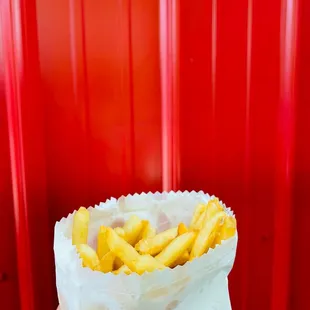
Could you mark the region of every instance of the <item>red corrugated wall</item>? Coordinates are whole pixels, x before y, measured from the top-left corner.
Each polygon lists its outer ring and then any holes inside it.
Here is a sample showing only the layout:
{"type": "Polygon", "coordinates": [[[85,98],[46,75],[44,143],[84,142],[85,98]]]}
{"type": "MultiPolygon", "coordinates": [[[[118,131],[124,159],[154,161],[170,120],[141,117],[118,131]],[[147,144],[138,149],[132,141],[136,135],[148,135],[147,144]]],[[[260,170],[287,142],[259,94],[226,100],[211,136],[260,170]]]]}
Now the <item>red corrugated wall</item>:
{"type": "Polygon", "coordinates": [[[236,263],[230,278],[230,286],[233,309],[250,310],[310,309],[308,295],[309,217],[307,193],[310,189],[310,149],[309,145],[310,121],[310,63],[308,57],[310,50],[310,3],[306,0],[243,0],[237,1],[211,0],[105,0],[53,0],[1,0],[0,5],[0,213],[1,224],[0,263],[0,283],[1,309],[16,310],[56,310],[52,243],[54,222],[81,205],[91,205],[112,196],[136,192],[168,189],[203,190],[217,195],[236,211],[240,238],[236,263]]]}

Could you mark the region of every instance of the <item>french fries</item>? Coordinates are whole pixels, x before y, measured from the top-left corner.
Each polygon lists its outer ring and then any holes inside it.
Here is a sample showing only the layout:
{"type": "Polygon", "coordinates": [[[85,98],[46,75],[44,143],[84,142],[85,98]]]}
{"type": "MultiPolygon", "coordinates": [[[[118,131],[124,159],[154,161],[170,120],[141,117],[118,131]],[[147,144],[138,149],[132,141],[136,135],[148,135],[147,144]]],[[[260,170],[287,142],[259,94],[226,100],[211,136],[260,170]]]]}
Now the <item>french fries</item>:
{"type": "Polygon", "coordinates": [[[170,267],[173,268],[179,265],[181,266],[185,264],[188,260],[189,262],[189,252],[187,249],[181,256],[177,258],[177,260],[173,263],[172,263],[170,267]]]}
{"type": "Polygon", "coordinates": [[[110,251],[104,255],[100,261],[100,271],[104,272],[105,273],[112,272],[113,270],[115,258],[116,257],[115,254],[110,251]]]}
{"type": "Polygon", "coordinates": [[[156,231],[154,227],[152,226],[150,222],[146,220],[142,220],[143,226],[141,233],[137,241],[140,241],[141,239],[145,239],[154,237],[156,235],[156,231]]]}
{"type": "Polygon", "coordinates": [[[125,224],[123,228],[123,229],[125,233],[125,237],[124,237],[127,242],[132,245],[136,245],[135,244],[143,228],[143,224],[142,220],[138,217],[134,215],[133,214],[125,224]]]}
{"type": "Polygon", "coordinates": [[[180,223],[178,226],[178,235],[181,235],[189,231],[188,230],[188,229],[184,223],[180,223]]]}
{"type": "Polygon", "coordinates": [[[158,254],[155,258],[164,265],[168,267],[169,267],[186,251],[194,240],[195,236],[195,232],[186,232],[175,239],[165,248],[158,254]]]}
{"type": "Polygon", "coordinates": [[[127,242],[116,234],[116,232],[111,228],[107,228],[107,242],[111,251],[125,264],[133,271],[135,271],[135,265],[139,258],[139,253],[127,242]]]}
{"type": "Polygon", "coordinates": [[[117,274],[124,273],[128,275],[132,273],[132,271],[127,267],[129,266],[123,265],[121,267],[113,271],[113,273],[117,275],[117,274]]]}
{"type": "Polygon", "coordinates": [[[170,228],[165,231],[158,233],[148,220],[144,220],[133,214],[125,223],[123,227],[117,227],[113,229],[105,226],[100,226],[97,237],[97,248],[95,252],[87,243],[88,235],[88,229],[90,217],[88,210],[82,207],[74,214],[72,233],[72,244],[76,246],[77,251],[82,260],[82,265],[96,271],[107,273],[111,272],[116,275],[136,273],[141,275],[145,272],[150,272],[167,268],[173,268],[184,265],[187,262],[199,257],[208,252],[209,249],[232,237],[236,234],[236,218],[227,214],[217,198],[211,199],[207,204],[198,204],[194,211],[190,223],[181,223],[176,227],[170,228]]]}
{"type": "Polygon", "coordinates": [[[114,262],[114,270],[120,269],[124,264],[122,260],[118,257],[116,255],[114,262]]]}
{"type": "Polygon", "coordinates": [[[189,227],[191,228],[189,229],[194,229],[196,225],[196,224],[201,216],[206,212],[207,206],[208,205],[202,204],[198,204],[195,210],[189,227]]]}
{"type": "Polygon", "coordinates": [[[106,241],[106,232],[107,228],[104,226],[100,226],[100,227],[97,238],[97,253],[100,260],[105,254],[107,254],[110,250],[106,241]]]}
{"type": "Polygon", "coordinates": [[[151,272],[158,269],[160,270],[165,268],[166,266],[160,262],[155,258],[152,256],[148,254],[144,255],[140,255],[135,265],[135,272],[141,275],[142,274],[147,271],[147,272],[151,272]]]}
{"type": "Polygon", "coordinates": [[[219,231],[216,235],[214,242],[214,246],[217,244],[221,244],[222,240],[226,240],[234,236],[236,232],[236,219],[233,217],[225,216],[224,222],[220,230],[219,231]]]}
{"type": "Polygon", "coordinates": [[[162,251],[173,239],[177,237],[178,233],[178,229],[176,228],[172,228],[149,238],[140,240],[136,245],[135,248],[140,254],[146,254],[155,255],[162,251]]]}
{"type": "Polygon", "coordinates": [[[125,238],[125,233],[124,229],[120,227],[118,227],[114,228],[115,231],[120,237],[125,238]]]}
{"type": "Polygon", "coordinates": [[[75,212],[73,220],[72,237],[72,244],[75,245],[83,244],[87,244],[88,234],[88,228],[90,217],[89,213],[87,209],[83,207],[80,207],[78,211],[75,212]]]}
{"type": "Polygon", "coordinates": [[[84,267],[88,267],[93,270],[100,270],[100,262],[97,254],[89,245],[85,244],[80,244],[75,246],[79,255],[82,260],[83,265],[84,267]]]}
{"type": "Polygon", "coordinates": [[[223,223],[222,223],[225,216],[225,212],[221,210],[221,212],[216,213],[213,217],[209,219],[207,215],[206,213],[206,215],[203,224],[203,226],[199,232],[196,238],[191,251],[190,256],[190,260],[199,257],[207,251],[211,246],[215,238],[215,234],[218,229],[223,223]]]}

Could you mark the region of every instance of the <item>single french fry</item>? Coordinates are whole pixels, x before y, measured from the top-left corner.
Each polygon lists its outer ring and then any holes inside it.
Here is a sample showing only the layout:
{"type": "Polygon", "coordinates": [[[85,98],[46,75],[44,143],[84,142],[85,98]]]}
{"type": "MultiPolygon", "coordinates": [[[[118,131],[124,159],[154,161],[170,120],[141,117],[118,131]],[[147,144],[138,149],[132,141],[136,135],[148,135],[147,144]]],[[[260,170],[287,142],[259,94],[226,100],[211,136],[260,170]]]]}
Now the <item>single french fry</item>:
{"type": "Polygon", "coordinates": [[[190,257],[189,252],[187,249],[181,256],[177,258],[177,260],[173,263],[171,264],[170,268],[174,268],[179,265],[181,266],[185,264],[189,259],[190,257]]]}
{"type": "Polygon", "coordinates": [[[115,231],[120,237],[125,238],[125,233],[124,229],[120,227],[118,227],[114,228],[115,231]]]}
{"type": "Polygon", "coordinates": [[[219,202],[218,198],[213,198],[213,199],[209,201],[204,212],[200,214],[200,215],[197,221],[193,224],[192,229],[197,231],[201,229],[205,218],[205,214],[207,214],[207,217],[210,219],[214,214],[218,212],[223,211],[223,208],[219,202]]]}
{"type": "Polygon", "coordinates": [[[137,243],[142,239],[144,238],[142,236],[145,229],[149,222],[148,220],[142,220],[142,228],[138,237],[137,238],[136,243],[137,243]]]}
{"type": "Polygon", "coordinates": [[[151,224],[148,220],[142,220],[143,226],[142,230],[137,240],[138,243],[141,239],[145,239],[153,237],[156,235],[156,230],[151,224]]]}
{"type": "Polygon", "coordinates": [[[177,237],[178,233],[178,229],[176,228],[171,228],[152,237],[145,239],[140,240],[136,245],[135,248],[141,254],[145,254],[156,255],[164,249],[173,239],[177,237]]]}
{"type": "Polygon", "coordinates": [[[122,265],[120,268],[112,272],[116,275],[120,274],[123,273],[124,273],[128,275],[132,273],[132,272],[128,267],[127,265],[122,265]]]}
{"type": "Polygon", "coordinates": [[[139,259],[140,255],[139,254],[130,244],[120,237],[118,235],[112,228],[107,228],[106,236],[108,245],[111,251],[118,257],[133,271],[135,271],[135,263],[139,259]]]}
{"type": "Polygon", "coordinates": [[[138,238],[142,230],[143,226],[142,220],[137,216],[136,215],[132,215],[124,225],[123,230],[124,228],[125,235],[125,239],[129,244],[134,245],[135,245],[138,238]]]}
{"type": "Polygon", "coordinates": [[[225,216],[226,215],[224,211],[220,211],[222,212],[217,212],[212,218],[208,218],[207,213],[206,215],[203,224],[203,226],[199,232],[194,242],[190,255],[190,260],[193,260],[195,258],[199,257],[206,252],[207,252],[213,243],[216,235],[216,233],[222,224],[225,216]]]}
{"type": "Polygon", "coordinates": [[[230,216],[226,216],[224,220],[224,222],[219,231],[216,235],[214,242],[214,246],[217,244],[221,244],[222,240],[226,240],[234,236],[236,232],[236,220],[234,217],[230,216]]]}
{"type": "Polygon", "coordinates": [[[161,263],[156,259],[152,256],[148,254],[144,255],[140,255],[138,259],[135,263],[135,269],[134,271],[140,275],[147,271],[148,272],[153,272],[153,271],[158,269],[160,270],[165,268],[165,265],[161,263]]]}
{"type": "Polygon", "coordinates": [[[196,233],[191,231],[180,235],[176,238],[166,247],[155,257],[158,261],[168,267],[170,267],[188,248],[194,240],[195,238],[196,233]]]}
{"type": "Polygon", "coordinates": [[[89,213],[87,209],[83,207],[80,207],[78,211],[76,211],[73,218],[72,237],[72,244],[75,245],[83,244],[87,244],[88,234],[88,228],[90,217],[89,213]]]}
{"type": "Polygon", "coordinates": [[[104,255],[100,261],[100,271],[104,272],[105,273],[112,272],[113,270],[114,263],[115,259],[115,254],[112,252],[110,251],[104,255]]]}
{"type": "Polygon", "coordinates": [[[114,264],[114,265],[113,269],[116,270],[120,268],[124,265],[123,261],[118,257],[115,257],[114,264]]]}
{"type": "Polygon", "coordinates": [[[100,262],[97,254],[89,245],[85,244],[80,244],[75,246],[79,255],[82,260],[83,267],[88,267],[93,270],[100,270],[100,262]]]}
{"type": "Polygon", "coordinates": [[[110,250],[106,241],[106,232],[107,228],[104,226],[100,226],[97,239],[97,252],[99,259],[102,259],[104,255],[108,253],[110,250]]]}
{"type": "Polygon", "coordinates": [[[178,226],[178,235],[181,235],[189,231],[188,230],[188,229],[184,223],[180,223],[178,226]]]}
{"type": "Polygon", "coordinates": [[[203,222],[203,221],[205,217],[206,211],[200,215],[198,219],[194,224],[192,227],[193,230],[199,231],[201,229],[203,222]]]}
{"type": "Polygon", "coordinates": [[[198,220],[202,214],[204,214],[207,208],[207,205],[205,204],[198,204],[194,211],[193,218],[192,216],[191,222],[189,227],[190,229],[194,229],[195,224],[198,220]]]}
{"type": "MultiPolygon", "coordinates": [[[[219,202],[218,198],[212,198],[214,199],[210,200],[206,206],[206,210],[202,213],[200,214],[199,218],[193,225],[192,229],[195,231],[200,231],[202,228],[203,224],[205,220],[209,220],[217,213],[223,211],[223,208],[219,202]]],[[[191,252],[194,242],[189,249],[189,252],[191,252]]]]}
{"type": "Polygon", "coordinates": [[[223,208],[219,202],[220,201],[216,198],[210,200],[207,205],[206,215],[208,220],[209,220],[217,213],[223,211],[223,208]]]}

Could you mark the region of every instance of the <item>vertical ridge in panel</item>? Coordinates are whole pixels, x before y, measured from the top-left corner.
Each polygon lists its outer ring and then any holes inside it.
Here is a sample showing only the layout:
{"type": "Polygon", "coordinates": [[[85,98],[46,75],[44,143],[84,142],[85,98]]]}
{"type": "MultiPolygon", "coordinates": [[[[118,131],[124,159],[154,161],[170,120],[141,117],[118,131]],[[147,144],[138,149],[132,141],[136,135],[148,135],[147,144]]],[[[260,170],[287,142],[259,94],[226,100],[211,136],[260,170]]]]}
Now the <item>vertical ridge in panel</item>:
{"type": "Polygon", "coordinates": [[[276,176],[275,180],[276,184],[275,225],[273,269],[273,279],[271,309],[287,309],[287,305],[289,300],[290,286],[291,251],[292,229],[292,181],[294,134],[294,118],[295,100],[294,95],[295,73],[296,36],[297,30],[297,1],[293,0],[282,0],[281,21],[280,64],[280,102],[278,114],[277,158],[276,176]]]}
{"type": "Polygon", "coordinates": [[[88,90],[88,79],[86,55],[85,28],[85,15],[84,0],[70,0],[69,4],[70,6],[70,49],[71,57],[70,57],[72,73],[73,99],[74,106],[80,116],[81,125],[79,138],[80,144],[79,154],[80,154],[78,168],[80,174],[79,179],[79,185],[80,205],[85,205],[89,204],[94,200],[90,198],[91,179],[89,172],[89,153],[91,152],[89,140],[91,136],[89,121],[89,107],[90,109],[88,90]]]}
{"type": "Polygon", "coordinates": [[[178,36],[179,27],[178,20],[178,12],[179,10],[177,1],[160,0],[160,49],[161,71],[161,87],[162,97],[161,101],[162,113],[162,150],[163,190],[177,190],[179,187],[179,120],[178,113],[179,105],[178,64],[179,58],[178,45],[179,47],[178,36]]]}

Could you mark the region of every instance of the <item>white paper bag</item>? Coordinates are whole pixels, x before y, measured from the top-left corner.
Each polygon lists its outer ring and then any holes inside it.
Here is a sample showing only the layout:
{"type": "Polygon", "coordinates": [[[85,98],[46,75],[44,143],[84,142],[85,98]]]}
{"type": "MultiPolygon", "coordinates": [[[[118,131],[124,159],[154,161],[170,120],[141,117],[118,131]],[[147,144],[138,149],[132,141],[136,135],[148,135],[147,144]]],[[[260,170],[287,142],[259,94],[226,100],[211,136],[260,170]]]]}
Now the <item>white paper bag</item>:
{"type": "MultiPolygon", "coordinates": [[[[110,273],[106,274],[83,267],[81,261],[71,240],[73,213],[55,224],[54,248],[56,271],[56,281],[59,300],[62,310],[190,310],[209,310],[214,309],[227,310],[231,309],[227,277],[233,265],[235,257],[237,244],[237,234],[209,251],[201,257],[173,269],[168,268],[141,275],[133,274],[127,275],[123,274],[117,275],[110,273]]],[[[137,215],[142,219],[147,219],[160,231],[177,226],[180,222],[189,223],[196,205],[201,202],[208,202],[212,197],[202,192],[189,192],[170,192],[127,195],[117,200],[113,198],[88,209],[90,213],[89,238],[88,242],[92,247],[96,248],[97,235],[100,225],[115,227],[119,226],[133,214],[137,215]]],[[[225,207],[227,214],[234,215],[230,209],[225,207]]]]}

